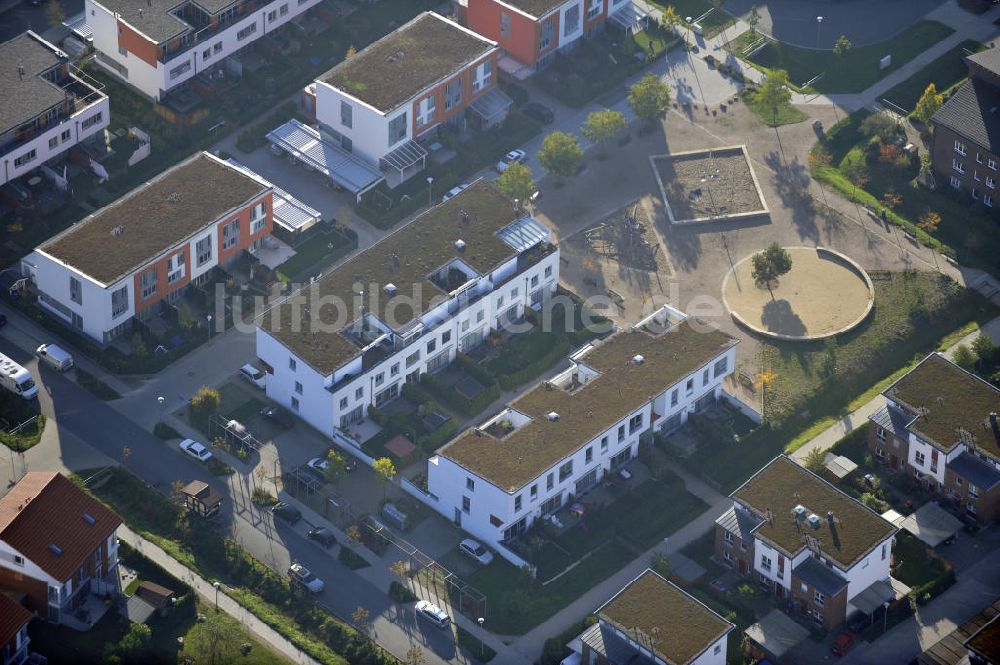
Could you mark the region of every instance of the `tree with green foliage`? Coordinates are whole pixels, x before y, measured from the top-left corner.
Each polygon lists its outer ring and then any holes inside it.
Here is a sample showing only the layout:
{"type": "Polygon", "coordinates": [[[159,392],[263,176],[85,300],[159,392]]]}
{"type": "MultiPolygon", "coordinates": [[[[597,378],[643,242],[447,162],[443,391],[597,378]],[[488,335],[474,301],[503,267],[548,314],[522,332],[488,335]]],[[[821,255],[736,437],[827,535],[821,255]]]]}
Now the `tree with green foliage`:
{"type": "Polygon", "coordinates": [[[60,4],[59,0],[49,0],[46,5],[45,12],[50,27],[57,27],[65,20],[66,16],[60,4]]]}
{"type": "Polygon", "coordinates": [[[825,461],[825,452],[822,448],[817,446],[812,448],[807,454],[804,460],[804,466],[809,470],[818,473],[823,470],[825,461]]]}
{"type": "Polygon", "coordinates": [[[583,157],[583,152],[574,136],[560,131],[555,131],[543,139],[542,150],[537,153],[538,160],[549,173],[558,177],[570,176],[575,174],[583,157]]]}
{"type": "Polygon", "coordinates": [[[651,127],[656,121],[665,118],[669,110],[671,98],[670,86],[652,73],[648,73],[630,88],[627,99],[629,105],[637,117],[643,120],[647,127],[651,127]]]}
{"type": "Polygon", "coordinates": [[[338,450],[332,449],[326,455],[327,466],[324,472],[324,476],[328,483],[337,483],[346,471],[347,462],[344,456],[338,450]]]}
{"type": "Polygon", "coordinates": [[[837,56],[844,56],[851,49],[853,45],[846,35],[841,35],[836,41],[833,50],[837,56]]]}
{"type": "Polygon", "coordinates": [[[522,206],[528,205],[537,188],[531,168],[520,162],[513,162],[500,175],[496,182],[499,189],[510,198],[518,200],[522,206]]]}
{"type": "Polygon", "coordinates": [[[968,371],[972,371],[974,369],[976,362],[976,357],[967,344],[959,344],[954,351],[953,360],[959,367],[968,371]]]}
{"type": "Polygon", "coordinates": [[[781,110],[791,102],[791,92],[788,87],[788,75],[786,70],[775,69],[768,72],[763,83],[756,94],[756,100],[767,110],[771,112],[776,133],[778,124],[777,119],[781,110]]]}
{"type": "Polygon", "coordinates": [[[757,34],[756,29],[761,20],[760,14],[756,6],[753,6],[746,20],[746,21],[750,27],[750,32],[751,38],[756,38],[757,34]]]}
{"type": "Polygon", "coordinates": [[[133,655],[143,650],[149,643],[152,637],[152,633],[151,629],[148,625],[132,623],[128,630],[118,643],[118,650],[124,654],[133,655]]]}
{"type": "Polygon", "coordinates": [[[581,127],[581,133],[586,138],[599,146],[602,155],[606,153],[605,149],[606,144],[622,132],[628,126],[625,117],[621,112],[607,109],[591,112],[581,127]]]}
{"type": "Polygon", "coordinates": [[[971,344],[971,349],[980,362],[991,362],[997,352],[998,348],[989,335],[985,333],[980,333],[971,344]]]}
{"type": "Polygon", "coordinates": [[[663,30],[676,35],[676,27],[680,24],[681,18],[674,6],[669,5],[661,12],[660,23],[663,30]]]}
{"type": "Polygon", "coordinates": [[[426,665],[426,659],[423,651],[421,647],[416,645],[411,647],[406,653],[404,661],[405,665],[426,665]]]}
{"type": "Polygon", "coordinates": [[[899,126],[895,120],[886,113],[872,113],[865,118],[858,127],[861,134],[870,139],[875,139],[881,142],[886,142],[894,136],[899,130],[899,126]]]}
{"type": "Polygon", "coordinates": [[[934,113],[942,106],[944,101],[943,95],[938,93],[935,83],[931,82],[926,88],[924,92],[918,101],[913,112],[915,117],[925,124],[927,124],[934,113]]]}
{"type": "Polygon", "coordinates": [[[661,552],[655,552],[651,558],[651,568],[657,573],[663,577],[669,579],[673,569],[672,564],[668,555],[661,552]]]}
{"type": "Polygon", "coordinates": [[[137,332],[132,336],[131,343],[131,349],[134,356],[138,358],[146,358],[149,354],[149,350],[141,334],[137,332]]]}
{"type": "Polygon", "coordinates": [[[218,410],[221,399],[220,393],[217,389],[207,386],[201,386],[190,402],[190,409],[194,418],[200,420],[206,420],[218,410]]]}
{"type": "Polygon", "coordinates": [[[769,291],[773,282],[791,270],[792,261],[788,252],[775,241],[765,249],[755,254],[752,258],[752,277],[758,285],[766,285],[769,291]]]}
{"type": "Polygon", "coordinates": [[[382,483],[385,497],[388,483],[392,481],[398,473],[392,461],[386,457],[382,457],[374,460],[373,464],[373,468],[380,483],[382,483]]]}

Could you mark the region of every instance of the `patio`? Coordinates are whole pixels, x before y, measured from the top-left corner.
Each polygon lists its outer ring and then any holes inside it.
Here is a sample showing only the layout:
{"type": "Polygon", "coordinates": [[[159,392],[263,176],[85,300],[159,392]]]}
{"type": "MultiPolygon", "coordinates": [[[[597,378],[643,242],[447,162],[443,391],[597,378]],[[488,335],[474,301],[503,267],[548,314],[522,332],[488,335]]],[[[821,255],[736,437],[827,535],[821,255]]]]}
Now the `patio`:
{"type": "Polygon", "coordinates": [[[356,445],[360,446],[374,437],[382,431],[382,427],[367,417],[360,421],[349,424],[342,428],[343,433],[356,442],[356,445]]]}
{"type": "Polygon", "coordinates": [[[112,606],[112,604],[93,594],[87,593],[82,602],[71,611],[61,612],[60,623],[75,630],[83,632],[89,631],[108,611],[112,606]]]}

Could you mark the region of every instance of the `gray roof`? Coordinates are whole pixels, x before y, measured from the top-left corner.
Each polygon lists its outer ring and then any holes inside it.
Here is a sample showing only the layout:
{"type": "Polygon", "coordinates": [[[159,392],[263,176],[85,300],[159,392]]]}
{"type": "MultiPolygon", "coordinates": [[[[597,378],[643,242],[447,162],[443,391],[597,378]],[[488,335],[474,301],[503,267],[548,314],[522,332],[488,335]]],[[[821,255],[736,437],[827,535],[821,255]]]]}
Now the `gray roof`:
{"type": "MultiPolygon", "coordinates": [[[[96,0],[97,3],[111,12],[118,14],[123,21],[157,43],[161,44],[180,34],[192,29],[192,26],[170,13],[170,10],[183,6],[185,0],[147,0],[143,2],[139,0],[96,0]]],[[[200,5],[215,5],[219,3],[210,1],[196,3],[200,5]]],[[[233,2],[225,2],[226,6],[233,2]]]]}
{"type": "Polygon", "coordinates": [[[763,520],[759,519],[747,510],[733,506],[722,515],[716,519],[716,523],[729,532],[739,535],[742,540],[747,541],[752,540],[754,529],[761,524],[763,520]]]}
{"type": "Polygon", "coordinates": [[[61,57],[32,32],[26,32],[0,45],[0,130],[1,134],[30,121],[40,114],[66,100],[66,93],[57,86],[41,78],[41,74],[59,65],[62,61],[61,57]],[[19,64],[23,70],[23,76],[19,71],[19,64]]]}
{"type": "Polygon", "coordinates": [[[1000,90],[986,82],[973,78],[952,95],[950,99],[931,117],[933,123],[946,127],[991,152],[1000,152],[1000,113],[992,111],[1000,108],[1000,90]]]}
{"type": "Polygon", "coordinates": [[[638,652],[616,636],[611,628],[601,623],[596,623],[579,636],[581,641],[589,646],[591,650],[602,655],[607,661],[616,665],[654,665],[649,658],[638,652]]]}
{"type": "Polygon", "coordinates": [[[810,555],[793,570],[793,575],[810,584],[822,593],[828,596],[834,596],[848,585],[848,581],[810,555]]]}
{"type": "Polygon", "coordinates": [[[955,459],[947,464],[949,469],[967,481],[983,489],[989,489],[1000,483],[1000,472],[992,465],[967,452],[963,452],[955,459]]]}
{"type": "Polygon", "coordinates": [[[886,406],[877,411],[869,417],[873,423],[900,438],[906,439],[908,432],[908,424],[913,419],[897,408],[890,406],[886,406]]]}
{"type": "Polygon", "coordinates": [[[966,57],[967,61],[975,64],[995,74],[1000,75],[1000,48],[992,48],[970,55],[966,57]]]}

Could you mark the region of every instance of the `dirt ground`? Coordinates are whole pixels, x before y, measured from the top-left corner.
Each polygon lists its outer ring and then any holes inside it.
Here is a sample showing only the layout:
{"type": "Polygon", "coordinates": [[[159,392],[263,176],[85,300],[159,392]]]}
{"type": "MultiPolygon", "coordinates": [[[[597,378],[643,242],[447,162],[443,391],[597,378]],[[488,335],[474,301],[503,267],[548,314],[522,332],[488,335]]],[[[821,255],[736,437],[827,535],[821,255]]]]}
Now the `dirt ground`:
{"type": "Polygon", "coordinates": [[[598,159],[594,150],[585,154],[585,171],[569,179],[543,178],[539,184],[543,195],[535,209],[536,217],[551,227],[562,251],[561,282],[582,296],[601,296],[595,306],[620,325],[628,325],[665,303],[712,322],[741,339],[737,354],[737,374],[755,376],[759,371],[759,344],[755,337],[736,325],[721,303],[722,278],[739,260],[775,242],[785,246],[823,246],[845,253],[867,270],[940,269],[962,281],[959,272],[930,251],[908,242],[900,233],[868,217],[833,192],[823,191],[808,175],[807,154],[816,139],[811,120],[820,119],[828,127],[844,114],[830,106],[807,106],[808,120],[774,130],[767,127],[740,103],[720,114],[691,112],[676,109],[667,115],[661,131],[640,135],[636,127],[631,128],[633,140],[609,151],[607,159],[598,159]],[[745,144],[770,213],[746,219],[678,226],[670,225],[649,160],[650,155],[745,144]],[[662,248],[655,271],[637,271],[591,250],[582,233],[632,201],[637,201],[652,221],[652,228],[662,248]],[[822,205],[826,200],[835,211],[822,205]]]}
{"type": "Polygon", "coordinates": [[[791,270],[770,286],[756,284],[752,277],[752,256],[740,261],[727,277],[724,294],[727,306],[749,324],[770,332],[797,337],[828,335],[858,323],[867,310],[870,298],[868,286],[861,276],[848,264],[836,258],[808,248],[788,248],[793,263],[791,270]]]}
{"type": "Polygon", "coordinates": [[[764,207],[759,197],[749,165],[741,150],[736,149],[709,153],[698,153],[655,159],[654,164],[663,183],[667,201],[676,221],[762,211],[764,207]]]}

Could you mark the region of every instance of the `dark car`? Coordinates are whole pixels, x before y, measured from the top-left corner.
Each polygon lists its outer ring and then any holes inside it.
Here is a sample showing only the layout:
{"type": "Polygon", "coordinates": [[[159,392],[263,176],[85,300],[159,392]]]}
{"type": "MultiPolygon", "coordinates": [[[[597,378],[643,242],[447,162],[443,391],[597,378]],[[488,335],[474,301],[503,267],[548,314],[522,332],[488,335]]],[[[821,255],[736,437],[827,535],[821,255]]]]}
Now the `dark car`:
{"type": "Polygon", "coordinates": [[[272,507],[272,513],[275,518],[279,518],[288,522],[294,524],[301,520],[302,516],[300,511],[295,507],[283,502],[279,502],[272,507]]]}
{"type": "Polygon", "coordinates": [[[2,314],[0,314],[0,328],[2,328],[7,325],[8,320],[7,319],[6,315],[2,314]]]}
{"type": "Polygon", "coordinates": [[[261,409],[260,414],[276,423],[283,429],[289,429],[293,427],[295,423],[294,419],[290,413],[274,405],[270,405],[261,409]]]}
{"type": "Polygon", "coordinates": [[[314,527],[308,531],[307,537],[319,543],[328,549],[337,543],[335,534],[325,527],[314,527]]]}
{"type": "Polygon", "coordinates": [[[544,124],[551,124],[554,119],[554,114],[552,110],[545,106],[536,102],[530,102],[523,107],[522,111],[526,116],[544,124]]]}

